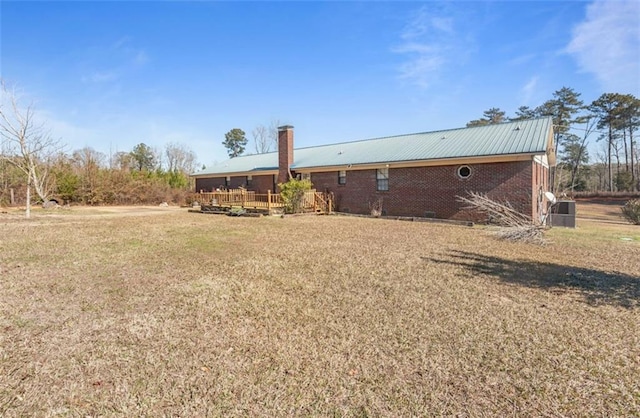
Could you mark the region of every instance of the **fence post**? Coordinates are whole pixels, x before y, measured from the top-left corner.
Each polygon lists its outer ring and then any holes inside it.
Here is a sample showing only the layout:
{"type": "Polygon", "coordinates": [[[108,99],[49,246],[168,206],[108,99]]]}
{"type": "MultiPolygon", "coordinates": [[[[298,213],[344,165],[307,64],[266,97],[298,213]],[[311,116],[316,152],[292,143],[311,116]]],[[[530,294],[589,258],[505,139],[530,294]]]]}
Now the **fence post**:
{"type": "Polygon", "coordinates": [[[246,205],[246,197],[245,190],[241,190],[242,204],[243,209],[246,205]]]}
{"type": "Polygon", "coordinates": [[[267,206],[269,213],[271,210],[271,190],[268,190],[267,197],[267,206]]]}

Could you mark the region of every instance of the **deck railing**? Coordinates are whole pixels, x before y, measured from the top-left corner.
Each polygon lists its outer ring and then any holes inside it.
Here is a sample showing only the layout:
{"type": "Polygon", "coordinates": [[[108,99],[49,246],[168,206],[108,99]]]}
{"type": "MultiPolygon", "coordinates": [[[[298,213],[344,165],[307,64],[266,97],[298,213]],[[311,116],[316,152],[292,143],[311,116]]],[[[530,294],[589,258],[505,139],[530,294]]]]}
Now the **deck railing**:
{"type": "MultiPolygon", "coordinates": [[[[277,208],[282,208],[285,206],[280,194],[269,191],[265,194],[259,194],[254,191],[242,189],[231,189],[231,190],[208,192],[201,192],[196,194],[195,198],[201,205],[226,207],[237,206],[244,208],[250,208],[271,210],[277,208]]],[[[322,193],[318,193],[314,190],[306,191],[303,200],[303,209],[310,210],[328,212],[332,211],[331,199],[327,199],[322,193]]]]}
{"type": "Polygon", "coordinates": [[[332,213],[333,209],[333,201],[332,194],[314,192],[314,211],[320,211],[326,213],[332,213]]]}
{"type": "Polygon", "coordinates": [[[239,189],[231,189],[231,190],[208,192],[201,192],[195,195],[195,200],[199,201],[201,205],[206,205],[226,207],[234,206],[271,209],[283,206],[281,198],[279,194],[270,191],[266,194],[259,194],[254,191],[239,189]]]}

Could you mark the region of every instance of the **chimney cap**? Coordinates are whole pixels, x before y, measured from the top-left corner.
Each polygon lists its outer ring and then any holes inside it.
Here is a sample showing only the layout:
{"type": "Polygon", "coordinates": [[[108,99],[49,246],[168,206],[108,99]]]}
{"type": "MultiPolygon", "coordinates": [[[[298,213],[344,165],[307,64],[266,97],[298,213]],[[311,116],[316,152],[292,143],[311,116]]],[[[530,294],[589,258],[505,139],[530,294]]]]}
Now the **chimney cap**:
{"type": "Polygon", "coordinates": [[[284,125],[279,127],[278,126],[278,131],[281,131],[290,130],[294,128],[292,125],[284,125]]]}

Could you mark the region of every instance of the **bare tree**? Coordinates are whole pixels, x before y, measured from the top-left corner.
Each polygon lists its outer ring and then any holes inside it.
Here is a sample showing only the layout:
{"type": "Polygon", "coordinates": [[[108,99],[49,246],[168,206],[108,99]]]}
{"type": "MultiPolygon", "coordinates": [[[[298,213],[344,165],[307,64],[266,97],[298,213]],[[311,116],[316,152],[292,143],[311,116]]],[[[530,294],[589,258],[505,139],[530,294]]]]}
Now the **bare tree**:
{"type": "Polygon", "coordinates": [[[165,146],[165,153],[168,172],[181,172],[185,174],[190,174],[195,170],[196,162],[196,158],[195,153],[183,144],[170,143],[165,146]]]}
{"type": "Polygon", "coordinates": [[[49,172],[49,160],[63,149],[59,141],[51,137],[44,124],[36,120],[34,106],[30,105],[25,108],[21,107],[15,92],[7,87],[4,81],[2,81],[2,101],[0,105],[0,136],[2,143],[0,158],[10,163],[23,172],[27,179],[26,218],[30,218],[31,208],[31,187],[42,201],[47,201],[50,193],[49,172]]]}
{"type": "Polygon", "coordinates": [[[82,181],[81,182],[82,191],[84,195],[91,195],[98,187],[99,172],[105,165],[106,156],[102,153],[97,151],[90,147],[85,147],[81,149],[77,150],[72,153],[71,160],[76,171],[81,174],[82,181]]]}
{"type": "Polygon", "coordinates": [[[257,125],[252,131],[252,135],[254,143],[255,151],[258,154],[268,153],[277,148],[278,144],[278,127],[282,125],[278,119],[273,119],[270,123],[268,127],[264,125],[257,125]]]}
{"type": "Polygon", "coordinates": [[[271,141],[268,134],[268,130],[266,126],[262,125],[258,125],[252,130],[253,142],[254,140],[255,153],[260,154],[267,153],[271,151],[271,141]]]}
{"type": "Polygon", "coordinates": [[[272,119],[269,125],[268,132],[268,137],[270,141],[273,145],[275,150],[279,149],[278,148],[278,127],[282,126],[284,124],[278,119],[272,119]]]}
{"type": "Polygon", "coordinates": [[[133,159],[129,152],[119,151],[111,156],[110,161],[110,169],[114,170],[127,171],[131,170],[134,165],[133,159]]]}

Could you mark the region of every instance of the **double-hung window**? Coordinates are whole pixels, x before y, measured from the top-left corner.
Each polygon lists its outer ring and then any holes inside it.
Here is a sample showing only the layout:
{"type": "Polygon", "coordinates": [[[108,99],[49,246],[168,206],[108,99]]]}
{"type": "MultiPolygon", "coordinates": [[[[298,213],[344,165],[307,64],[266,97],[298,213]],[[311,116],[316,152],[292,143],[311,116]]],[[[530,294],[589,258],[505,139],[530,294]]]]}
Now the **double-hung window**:
{"type": "Polygon", "coordinates": [[[341,185],[345,185],[346,183],[346,170],[341,170],[339,171],[338,180],[338,184],[341,185]]]}
{"type": "Polygon", "coordinates": [[[377,191],[388,191],[389,189],[389,169],[387,168],[380,168],[382,169],[377,169],[376,175],[377,185],[377,191]]]}

